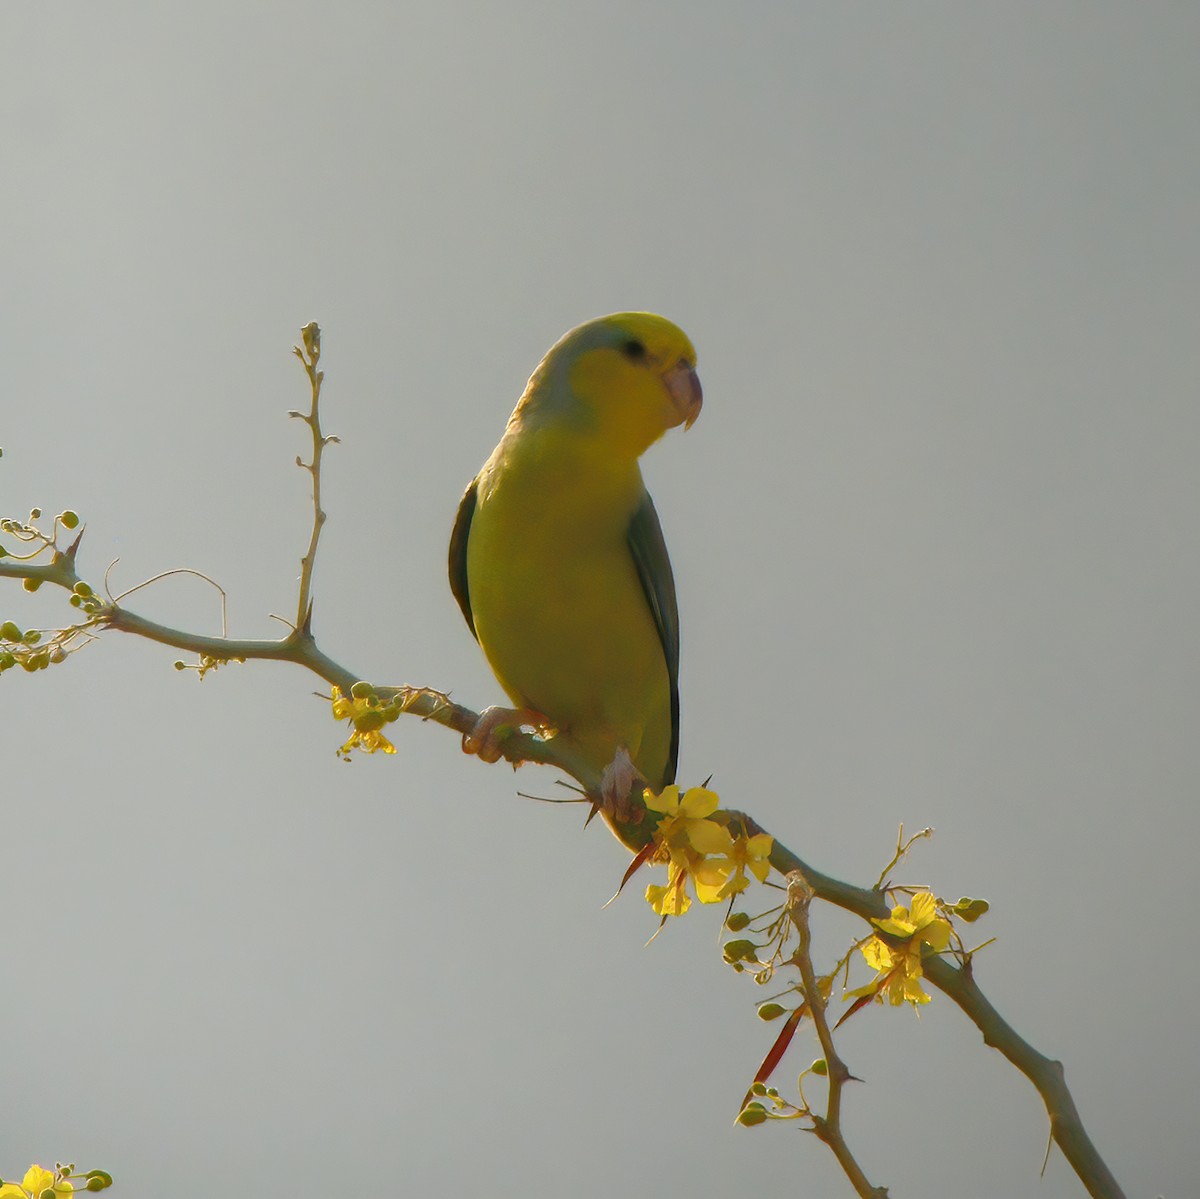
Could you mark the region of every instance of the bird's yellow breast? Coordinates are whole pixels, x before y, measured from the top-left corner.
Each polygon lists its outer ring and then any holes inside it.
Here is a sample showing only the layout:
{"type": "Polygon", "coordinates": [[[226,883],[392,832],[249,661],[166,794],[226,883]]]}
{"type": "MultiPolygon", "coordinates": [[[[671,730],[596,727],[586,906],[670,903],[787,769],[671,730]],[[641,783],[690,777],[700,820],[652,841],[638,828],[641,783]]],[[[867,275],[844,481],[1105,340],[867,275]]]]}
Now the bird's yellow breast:
{"type": "Polygon", "coordinates": [[[618,461],[552,429],[509,431],[480,473],[467,553],[467,573],[478,639],[499,681],[513,701],[541,712],[584,753],[597,770],[603,770],[623,744],[641,773],[656,787],[663,783],[671,744],[670,682],[661,642],[628,545],[629,520],[645,493],[636,461],[618,461]]]}

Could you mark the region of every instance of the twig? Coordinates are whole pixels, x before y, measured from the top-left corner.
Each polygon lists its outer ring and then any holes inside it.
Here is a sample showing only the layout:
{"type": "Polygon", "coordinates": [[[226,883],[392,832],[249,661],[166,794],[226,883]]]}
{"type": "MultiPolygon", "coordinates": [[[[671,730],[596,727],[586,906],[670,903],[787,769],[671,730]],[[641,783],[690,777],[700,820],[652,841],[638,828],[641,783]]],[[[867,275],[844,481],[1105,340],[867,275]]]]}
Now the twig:
{"type": "Polygon", "coordinates": [[[336,436],[322,434],[319,417],[319,404],[324,372],[317,370],[320,354],[320,330],[316,322],[311,322],[301,329],[303,347],[293,346],[293,351],[302,363],[310,381],[311,395],[311,407],[307,414],[294,410],[289,411],[288,416],[302,420],[309,427],[313,441],[312,462],[306,463],[297,455],[296,464],[310,474],[312,480],[313,524],[308,549],[301,562],[296,628],[303,630],[310,630],[312,613],[311,588],[319,538],[327,516],[321,505],[321,463],[325,446],[340,441],[336,436]]]}
{"type": "Polygon", "coordinates": [[[825,1116],[811,1115],[816,1135],[827,1144],[861,1199],[887,1199],[887,1188],[872,1186],[846,1142],[841,1128],[840,1113],[842,1089],[852,1076],[836,1050],[825,1013],[826,1003],[817,981],[811,959],[811,934],[808,915],[810,903],[815,894],[801,872],[796,872],[789,876],[789,914],[798,939],[798,945],[792,959],[799,969],[803,994],[821,1044],[827,1069],[827,1099],[825,1116]]]}

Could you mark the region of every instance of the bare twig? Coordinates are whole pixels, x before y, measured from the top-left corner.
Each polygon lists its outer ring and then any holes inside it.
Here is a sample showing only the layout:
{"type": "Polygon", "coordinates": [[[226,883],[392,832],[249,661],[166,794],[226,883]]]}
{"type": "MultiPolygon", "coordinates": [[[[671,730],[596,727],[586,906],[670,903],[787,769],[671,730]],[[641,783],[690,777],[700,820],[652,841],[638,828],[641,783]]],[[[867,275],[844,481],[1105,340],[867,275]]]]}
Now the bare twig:
{"type": "Polygon", "coordinates": [[[324,372],[317,369],[320,356],[320,330],[316,322],[311,322],[301,329],[303,347],[293,346],[293,351],[302,363],[310,381],[311,395],[311,406],[308,414],[293,410],[288,415],[301,420],[309,427],[313,442],[312,460],[306,464],[298,455],[295,463],[309,473],[312,479],[313,523],[308,549],[302,560],[297,610],[296,627],[302,631],[311,628],[311,587],[319,538],[327,516],[321,505],[321,462],[325,446],[340,441],[336,436],[322,434],[319,416],[319,404],[324,372]]]}

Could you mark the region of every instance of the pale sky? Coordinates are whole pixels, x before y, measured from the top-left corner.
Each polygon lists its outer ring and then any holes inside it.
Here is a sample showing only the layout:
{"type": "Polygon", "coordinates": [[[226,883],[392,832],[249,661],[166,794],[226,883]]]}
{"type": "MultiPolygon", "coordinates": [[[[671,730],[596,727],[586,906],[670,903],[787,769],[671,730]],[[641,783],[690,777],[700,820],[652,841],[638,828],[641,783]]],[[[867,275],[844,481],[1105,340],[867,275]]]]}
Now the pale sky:
{"type": "MultiPolygon", "coordinates": [[[[315,632],[326,652],[373,680],[436,686],[475,708],[503,699],[448,592],[444,555],[456,505],[543,352],[572,324],[615,309],[655,309],[682,325],[697,347],[706,408],[692,431],[667,437],[643,461],[675,565],[682,619],[682,783],[712,783],[818,868],[869,885],[890,855],[898,825],[938,830],[896,877],[991,900],[976,977],[1017,1031],[1063,1063],[1089,1132],[1130,1196],[1189,1197],[1200,1174],[1193,874],[1200,837],[1199,467],[1200,9],[1190,4],[789,4],[9,3],[1,7],[0,515],[77,508],[87,523],[80,570],[121,590],[173,566],[202,570],[227,590],[232,634],[271,636],[291,611],[309,520],[301,427],[284,416],[307,397],[290,348],[309,319],[325,331],[328,521],[317,572],[315,632]]],[[[395,725],[397,756],[337,760],[341,731],[298,669],[249,663],[196,682],[167,650],[111,634],[60,667],[0,679],[5,994],[0,1007],[0,1176],[59,1158],[111,1170],[124,1196],[249,1192],[601,1198],[852,1192],[825,1148],[793,1127],[734,1128],[738,1102],[776,1031],[753,1014],[760,991],[720,963],[717,910],[696,910],[644,947],[656,924],[636,882],[603,911],[629,859],[597,822],[516,796],[557,794],[554,772],[480,765],[433,725],[395,725]]],[[[843,1028],[847,1132],[871,1179],[898,1196],[1067,1199],[1084,1191],[1056,1150],[1039,1180],[1047,1127],[1039,1097],[939,996],[921,1013],[872,1009],[843,1028]]],[[[129,600],[143,614],[207,633],[220,628],[212,590],[177,578],[129,600]]],[[[48,627],[70,618],[62,597],[0,586],[0,617],[48,627]]],[[[832,965],[858,926],[822,910],[817,943],[832,965]]],[[[786,1092],[818,1049],[805,1029],[776,1077],[786,1092]]]]}

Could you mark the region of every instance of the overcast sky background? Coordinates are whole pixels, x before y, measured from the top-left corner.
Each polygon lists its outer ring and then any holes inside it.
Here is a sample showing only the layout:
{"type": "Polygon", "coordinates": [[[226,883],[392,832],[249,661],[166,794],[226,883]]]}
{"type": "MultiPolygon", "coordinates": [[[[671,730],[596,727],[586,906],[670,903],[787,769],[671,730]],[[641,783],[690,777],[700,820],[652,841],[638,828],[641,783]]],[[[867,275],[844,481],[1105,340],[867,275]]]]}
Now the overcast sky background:
{"type": "MultiPolygon", "coordinates": [[[[77,508],[87,521],[80,570],[120,590],[172,566],[202,569],[227,589],[234,635],[275,635],[269,612],[291,615],[309,518],[303,428],[283,415],[307,399],[290,347],[311,318],[325,331],[328,520],[317,577],[315,630],[326,652],[373,680],[436,685],[476,708],[501,698],[445,584],[445,549],[456,505],[541,355],[567,327],[612,309],[651,308],[679,322],[697,345],[707,404],[695,429],[667,437],[643,462],[675,563],[683,627],[681,780],[713,785],[822,870],[869,884],[889,857],[898,824],[938,830],[897,877],[991,900],[977,977],[998,1008],[1042,1051],[1062,1059],[1088,1129],[1131,1196],[1193,1196],[1200,1171],[1194,879],[1200,834],[1199,468],[1200,10],[1193,4],[311,4],[6,3],[0,11],[0,350],[0,512],[77,508]]],[[[628,860],[602,827],[515,794],[555,794],[554,773],[481,766],[436,726],[396,725],[397,757],[338,761],[340,731],[300,670],[251,663],[196,682],[166,650],[111,634],[61,667],[0,680],[4,996],[0,1001],[0,1175],[65,1158],[112,1170],[124,1195],[211,1196],[218,1180],[246,1190],[500,1196],[849,1195],[827,1151],[795,1127],[733,1128],[739,1098],[776,1032],[753,1015],[758,989],[720,964],[717,911],[698,911],[659,936],[638,884],[602,911],[628,860]]],[[[872,1010],[843,1029],[847,1132],[871,1179],[898,1196],[1079,1196],[1083,1190],[1056,1151],[1039,1182],[1047,1122],[1035,1091],[940,997],[923,1012],[872,1010]]],[[[141,613],[200,631],[219,630],[212,591],[177,578],[129,601],[141,613]]],[[[0,617],[51,626],[71,614],[61,596],[0,588],[0,617]]],[[[832,963],[857,928],[823,912],[818,941],[832,963]]],[[[806,1032],[777,1075],[786,1090],[817,1051],[806,1032]]]]}

